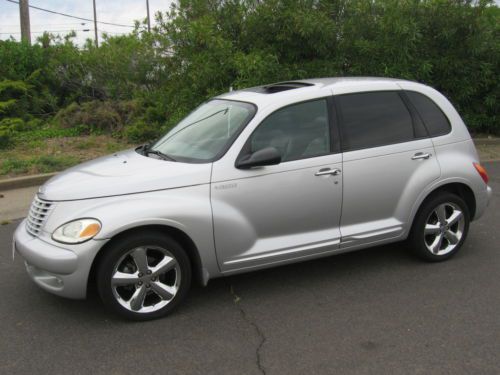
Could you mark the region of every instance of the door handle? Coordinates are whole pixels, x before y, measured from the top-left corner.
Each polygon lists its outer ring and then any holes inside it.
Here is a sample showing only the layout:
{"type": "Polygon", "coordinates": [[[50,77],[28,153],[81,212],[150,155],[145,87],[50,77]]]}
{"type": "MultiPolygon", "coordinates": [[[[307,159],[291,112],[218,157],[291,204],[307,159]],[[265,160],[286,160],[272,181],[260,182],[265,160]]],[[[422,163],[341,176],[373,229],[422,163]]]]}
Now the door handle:
{"type": "Polygon", "coordinates": [[[320,169],[317,173],[316,171],[315,176],[332,175],[334,175],[335,176],[340,174],[342,170],[338,169],[322,168],[324,169],[320,169]]]}
{"type": "Polygon", "coordinates": [[[425,159],[429,159],[431,155],[430,153],[426,153],[418,152],[410,159],[414,160],[425,159]]]}

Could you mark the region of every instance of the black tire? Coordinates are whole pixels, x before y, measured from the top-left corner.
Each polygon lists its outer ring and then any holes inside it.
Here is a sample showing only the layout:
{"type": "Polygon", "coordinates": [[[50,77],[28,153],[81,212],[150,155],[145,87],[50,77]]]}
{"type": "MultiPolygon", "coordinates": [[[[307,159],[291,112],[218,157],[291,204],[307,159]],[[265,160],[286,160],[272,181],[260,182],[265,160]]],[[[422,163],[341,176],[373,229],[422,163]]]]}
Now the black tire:
{"type": "MultiPolygon", "coordinates": [[[[99,262],[96,274],[96,282],[99,295],[105,306],[112,311],[130,320],[143,321],[155,319],[163,317],[171,313],[185,298],[190,288],[192,275],[191,264],[189,259],[186,253],[177,241],[163,234],[153,231],[145,231],[143,232],[135,232],[117,239],[104,249],[105,252],[99,262]],[[167,249],[169,254],[174,257],[176,261],[175,278],[180,270],[180,280],[177,291],[174,296],[165,306],[158,310],[150,312],[136,312],[126,308],[120,303],[115,295],[117,292],[112,285],[112,277],[118,262],[122,263],[122,258],[132,250],[142,246],[148,249],[145,254],[151,254],[150,247],[155,251],[154,247],[167,249]]],[[[126,287],[136,291],[139,284],[134,284],[126,287]]],[[[151,297],[158,297],[151,289],[146,293],[155,294],[151,297]]],[[[138,268],[135,272],[139,272],[138,268]]]]}
{"type": "MultiPolygon", "coordinates": [[[[470,213],[467,205],[462,198],[454,194],[447,192],[443,192],[431,196],[424,201],[419,210],[414,220],[412,228],[408,240],[409,246],[415,255],[428,262],[440,262],[448,259],[458,252],[466,239],[468,233],[470,221],[470,213]],[[433,253],[426,245],[425,227],[430,216],[437,208],[444,204],[449,204],[458,206],[462,213],[464,222],[461,238],[452,250],[442,255],[433,253]]],[[[429,236],[426,240],[429,241],[429,236]]],[[[438,222],[436,225],[440,225],[438,222]]]]}

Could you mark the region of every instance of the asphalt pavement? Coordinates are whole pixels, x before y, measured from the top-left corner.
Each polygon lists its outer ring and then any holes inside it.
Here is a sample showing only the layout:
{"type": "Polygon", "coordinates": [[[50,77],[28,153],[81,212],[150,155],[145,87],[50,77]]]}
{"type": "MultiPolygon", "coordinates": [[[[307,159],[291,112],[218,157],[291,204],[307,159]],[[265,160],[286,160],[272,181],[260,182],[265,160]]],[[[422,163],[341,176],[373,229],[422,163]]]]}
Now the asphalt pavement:
{"type": "Polygon", "coordinates": [[[4,223],[18,218],[25,217],[27,214],[34,196],[38,190],[39,186],[35,186],[31,187],[25,187],[12,190],[0,191],[0,223],[4,223]]]}
{"type": "Polygon", "coordinates": [[[472,224],[466,244],[452,260],[437,264],[424,263],[408,254],[402,243],[211,281],[206,288],[195,287],[185,303],[170,317],[146,323],[132,323],[118,319],[104,309],[95,295],[84,301],[62,299],[44,292],[29,280],[19,258],[11,262],[11,237],[18,222],[0,226],[0,374],[269,374],[500,374],[500,163],[486,165],[490,174],[494,195],[485,216],[472,224]]]}

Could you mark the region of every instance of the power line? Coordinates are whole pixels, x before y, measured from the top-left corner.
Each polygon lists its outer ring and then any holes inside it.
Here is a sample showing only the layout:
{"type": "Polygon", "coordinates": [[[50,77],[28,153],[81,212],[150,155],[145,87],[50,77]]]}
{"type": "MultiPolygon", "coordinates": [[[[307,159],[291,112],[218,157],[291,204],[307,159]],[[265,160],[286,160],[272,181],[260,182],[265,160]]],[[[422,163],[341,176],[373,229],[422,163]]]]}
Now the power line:
{"type": "Polygon", "coordinates": [[[109,31],[103,30],[101,28],[101,34],[109,34],[126,35],[130,33],[124,32],[109,31]]]}
{"type": "MultiPolygon", "coordinates": [[[[65,32],[73,32],[71,31],[80,32],[87,32],[92,30],[93,32],[93,29],[83,29],[81,30],[53,30],[35,31],[31,31],[32,35],[34,33],[43,33],[48,32],[46,33],[65,32]]],[[[21,34],[21,32],[0,32],[0,35],[6,35],[17,34],[21,34]]]]}
{"type": "MultiPolygon", "coordinates": [[[[31,33],[43,33],[48,32],[46,33],[67,32],[73,32],[71,31],[80,32],[87,32],[94,31],[94,29],[90,28],[85,28],[87,29],[76,30],[76,29],[54,30],[49,30],[31,31],[31,33]]],[[[128,32],[122,32],[114,31],[102,30],[101,28],[100,32],[103,34],[110,34],[125,35],[130,33],[128,32]]],[[[18,31],[1,31],[0,35],[20,34],[20,32],[18,31]]]]}
{"type": "MultiPolygon", "coordinates": [[[[31,26],[39,27],[50,26],[57,26],[76,25],[84,25],[87,23],[83,22],[74,22],[70,23],[60,23],[40,24],[31,24],[31,26]]],[[[15,24],[2,24],[0,27],[19,27],[19,23],[15,24]]]]}
{"type": "MultiPolygon", "coordinates": [[[[94,20],[93,19],[85,18],[68,14],[55,11],[42,8],[31,5],[28,7],[38,10],[46,12],[63,16],[80,20],[93,22],[94,20]]],[[[102,21],[96,21],[99,23],[113,26],[134,28],[135,26],[120,24],[102,21]]],[[[19,1],[13,0],[5,0],[7,1],[15,4],[19,4],[19,1]]]]}

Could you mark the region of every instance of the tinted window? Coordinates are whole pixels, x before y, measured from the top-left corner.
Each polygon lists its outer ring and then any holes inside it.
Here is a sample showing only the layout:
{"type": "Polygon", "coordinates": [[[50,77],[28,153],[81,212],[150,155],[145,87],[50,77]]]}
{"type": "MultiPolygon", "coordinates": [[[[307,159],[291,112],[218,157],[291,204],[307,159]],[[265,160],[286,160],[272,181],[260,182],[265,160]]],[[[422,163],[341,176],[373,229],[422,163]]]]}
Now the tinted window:
{"type": "Polygon", "coordinates": [[[406,93],[412,103],[418,112],[425,124],[429,132],[430,136],[442,135],[448,133],[451,129],[451,127],[448,119],[442,111],[431,99],[424,95],[416,92],[408,91],[406,93]]]}
{"type": "Polygon", "coordinates": [[[250,142],[250,151],[253,152],[268,147],[275,147],[280,153],[282,157],[282,161],[286,161],[328,154],[330,151],[330,139],[327,104],[326,98],[320,100],[312,101],[288,106],[277,111],[272,114],[263,121],[252,135],[250,142]]]}
{"type": "Polygon", "coordinates": [[[371,92],[366,93],[342,95],[337,97],[340,108],[342,123],[343,146],[344,150],[360,149],[385,145],[409,141],[415,139],[415,133],[411,115],[403,101],[397,92],[371,92]]]}

